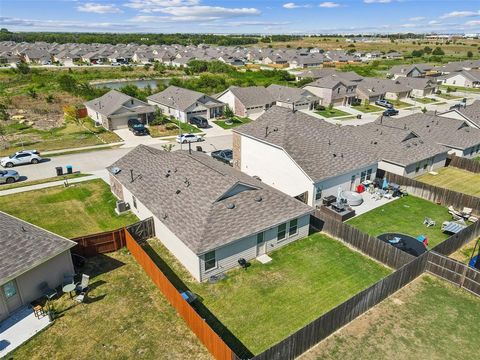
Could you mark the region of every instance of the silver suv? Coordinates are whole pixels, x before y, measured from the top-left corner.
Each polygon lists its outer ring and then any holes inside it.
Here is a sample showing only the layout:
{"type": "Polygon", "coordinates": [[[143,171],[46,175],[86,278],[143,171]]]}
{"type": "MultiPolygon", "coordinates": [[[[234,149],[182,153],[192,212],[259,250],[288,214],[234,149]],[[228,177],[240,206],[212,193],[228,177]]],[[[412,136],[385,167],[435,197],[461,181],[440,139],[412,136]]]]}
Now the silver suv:
{"type": "Polygon", "coordinates": [[[20,177],[17,171],[11,170],[0,170],[0,184],[7,183],[5,184],[10,184],[15,182],[19,180],[20,177]]]}
{"type": "Polygon", "coordinates": [[[24,151],[20,151],[7,157],[1,158],[0,161],[0,165],[4,167],[10,168],[17,165],[26,164],[36,164],[42,161],[42,159],[39,152],[35,150],[26,150],[24,151]]]}

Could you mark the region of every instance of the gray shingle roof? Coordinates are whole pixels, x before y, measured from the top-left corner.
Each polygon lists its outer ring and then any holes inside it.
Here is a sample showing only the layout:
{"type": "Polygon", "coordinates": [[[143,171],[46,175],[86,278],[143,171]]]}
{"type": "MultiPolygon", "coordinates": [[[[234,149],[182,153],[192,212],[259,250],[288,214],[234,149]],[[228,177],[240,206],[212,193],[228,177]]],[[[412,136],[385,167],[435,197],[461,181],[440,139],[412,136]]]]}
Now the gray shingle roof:
{"type": "Polygon", "coordinates": [[[262,86],[238,87],[232,86],[226,91],[230,90],[239,100],[245,107],[262,106],[267,104],[271,104],[275,102],[274,98],[266,88],[262,86]]]}
{"type": "Polygon", "coordinates": [[[203,93],[175,86],[170,86],[162,92],[149,96],[147,99],[158,103],[171,108],[177,108],[181,111],[184,111],[191,106],[197,102],[201,102],[203,105],[210,106],[221,106],[223,103],[203,93]]]}
{"type": "Polygon", "coordinates": [[[460,113],[465,116],[472,122],[477,125],[480,129],[480,100],[475,100],[472,104],[465,107],[463,107],[457,110],[460,113]]]}
{"type": "Polygon", "coordinates": [[[298,88],[295,88],[273,84],[269,86],[268,85],[267,89],[274,99],[278,101],[289,103],[307,101],[314,101],[319,99],[319,98],[307,90],[298,88]]]}
{"type": "Polygon", "coordinates": [[[73,247],[76,243],[67,239],[0,211],[0,285],[30,270],[49,259],[73,247]]]}
{"type": "Polygon", "coordinates": [[[358,83],[347,80],[342,77],[339,76],[335,73],[318,79],[304,86],[310,86],[322,88],[333,89],[339,84],[343,84],[345,86],[356,86],[357,84],[358,83]]]}
{"type": "Polygon", "coordinates": [[[145,113],[154,112],[154,108],[146,103],[139,100],[135,99],[136,103],[140,103],[140,106],[129,106],[128,102],[129,102],[135,98],[127,95],[116,90],[111,90],[103,96],[92,100],[85,103],[86,106],[106,116],[112,115],[120,109],[134,113],[145,113]]]}
{"type": "Polygon", "coordinates": [[[310,207],[268,186],[259,181],[220,162],[203,153],[183,151],[167,152],[141,145],[134,149],[111,166],[120,168],[121,172],[114,176],[144,205],[196,254],[201,254],[247,236],[308,213],[312,210],[310,207]],[[130,170],[133,170],[135,180],[132,183],[130,170]],[[235,204],[233,209],[228,209],[227,204],[235,204]],[[234,195],[226,197],[229,192],[234,195]],[[255,201],[260,197],[262,201],[255,201]]]}
{"type": "Polygon", "coordinates": [[[376,163],[377,159],[376,153],[369,151],[365,145],[364,141],[359,141],[349,133],[348,129],[334,125],[322,120],[297,111],[293,113],[290,109],[274,106],[253,122],[238,127],[234,131],[283,148],[313,181],[319,181],[355,170],[376,163]]]}

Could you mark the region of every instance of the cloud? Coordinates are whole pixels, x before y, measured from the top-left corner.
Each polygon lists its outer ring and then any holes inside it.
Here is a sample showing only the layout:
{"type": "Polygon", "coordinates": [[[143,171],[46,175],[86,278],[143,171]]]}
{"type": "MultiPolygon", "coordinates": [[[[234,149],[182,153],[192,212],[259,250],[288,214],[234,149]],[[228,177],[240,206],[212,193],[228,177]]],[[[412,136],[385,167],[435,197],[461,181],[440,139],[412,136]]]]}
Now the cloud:
{"type": "Polygon", "coordinates": [[[408,24],[404,24],[400,25],[400,27],[405,28],[414,28],[418,26],[418,24],[410,23],[406,23],[408,24]]]}
{"type": "Polygon", "coordinates": [[[282,7],[288,9],[305,8],[310,8],[311,6],[312,5],[306,4],[302,5],[294,3],[295,2],[290,2],[282,5],[282,7]]]}
{"type": "Polygon", "coordinates": [[[259,15],[260,11],[255,8],[228,8],[217,6],[182,6],[178,7],[168,7],[159,9],[159,12],[168,15],[168,19],[179,21],[213,20],[220,19],[259,15]]]}
{"type": "Polygon", "coordinates": [[[363,0],[363,2],[367,4],[378,3],[389,3],[393,1],[391,0],[363,0]]]}
{"type": "Polygon", "coordinates": [[[155,12],[159,11],[164,8],[169,7],[174,7],[189,6],[198,5],[200,2],[200,0],[130,0],[123,6],[139,10],[143,12],[155,12]]]}
{"type": "Polygon", "coordinates": [[[319,4],[319,7],[326,8],[335,8],[340,6],[340,4],[333,2],[328,1],[326,2],[321,2],[323,3],[319,4]]]}
{"type": "Polygon", "coordinates": [[[472,20],[467,22],[464,24],[468,27],[480,27],[480,20],[472,20]]]}
{"type": "Polygon", "coordinates": [[[420,16],[416,16],[418,17],[414,17],[407,19],[410,21],[415,21],[413,22],[425,20],[427,18],[420,16]]]}
{"type": "Polygon", "coordinates": [[[73,28],[80,30],[86,30],[90,31],[95,30],[101,31],[110,30],[125,30],[125,23],[97,22],[90,22],[70,20],[48,20],[26,19],[7,17],[0,17],[0,26],[12,26],[31,30],[32,28],[44,30],[64,30],[69,31],[73,28]]]}
{"type": "Polygon", "coordinates": [[[452,18],[456,18],[471,17],[480,16],[480,10],[478,11],[455,11],[445,14],[440,17],[442,19],[452,18]]]}
{"type": "Polygon", "coordinates": [[[78,11],[82,12],[93,13],[101,14],[112,13],[118,13],[123,12],[113,4],[106,4],[90,3],[86,3],[76,7],[78,11]]]}

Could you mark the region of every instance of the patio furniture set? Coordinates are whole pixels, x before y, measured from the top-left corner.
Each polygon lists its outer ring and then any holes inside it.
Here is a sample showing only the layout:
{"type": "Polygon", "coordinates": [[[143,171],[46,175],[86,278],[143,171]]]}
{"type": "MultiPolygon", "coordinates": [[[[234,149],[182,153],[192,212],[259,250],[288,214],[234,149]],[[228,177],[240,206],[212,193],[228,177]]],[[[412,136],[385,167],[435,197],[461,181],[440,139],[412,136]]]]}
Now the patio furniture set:
{"type": "Polygon", "coordinates": [[[471,222],[475,222],[479,219],[472,214],[473,210],[472,208],[465,207],[460,211],[461,210],[457,210],[452,206],[448,206],[448,211],[452,216],[454,220],[467,220],[471,222]]]}

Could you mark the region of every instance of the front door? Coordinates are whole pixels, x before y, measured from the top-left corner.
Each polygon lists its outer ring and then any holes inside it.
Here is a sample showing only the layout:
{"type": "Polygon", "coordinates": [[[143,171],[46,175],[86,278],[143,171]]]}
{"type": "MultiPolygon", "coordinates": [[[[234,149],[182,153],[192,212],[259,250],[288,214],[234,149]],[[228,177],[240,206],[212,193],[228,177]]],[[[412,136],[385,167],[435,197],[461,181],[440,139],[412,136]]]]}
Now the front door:
{"type": "Polygon", "coordinates": [[[7,307],[9,312],[12,312],[17,309],[22,305],[22,301],[20,295],[18,291],[17,285],[15,280],[13,280],[3,285],[2,288],[3,295],[6,301],[7,307]]]}
{"type": "Polygon", "coordinates": [[[265,236],[264,232],[262,232],[257,234],[257,257],[266,253],[266,247],[265,236]]]}

